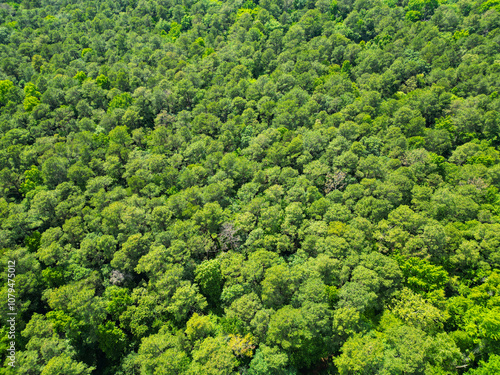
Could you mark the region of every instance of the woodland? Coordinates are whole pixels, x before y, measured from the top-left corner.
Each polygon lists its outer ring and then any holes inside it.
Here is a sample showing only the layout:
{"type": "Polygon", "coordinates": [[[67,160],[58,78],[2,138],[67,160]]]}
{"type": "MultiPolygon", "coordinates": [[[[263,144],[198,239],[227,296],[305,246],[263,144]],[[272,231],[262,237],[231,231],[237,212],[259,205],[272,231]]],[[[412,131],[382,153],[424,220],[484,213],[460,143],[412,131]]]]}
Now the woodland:
{"type": "Polygon", "coordinates": [[[0,375],[337,375],[372,374],[393,375],[500,375],[500,0],[25,0],[0,3],[0,375]],[[15,262],[16,367],[8,365],[8,262],[15,262]]]}

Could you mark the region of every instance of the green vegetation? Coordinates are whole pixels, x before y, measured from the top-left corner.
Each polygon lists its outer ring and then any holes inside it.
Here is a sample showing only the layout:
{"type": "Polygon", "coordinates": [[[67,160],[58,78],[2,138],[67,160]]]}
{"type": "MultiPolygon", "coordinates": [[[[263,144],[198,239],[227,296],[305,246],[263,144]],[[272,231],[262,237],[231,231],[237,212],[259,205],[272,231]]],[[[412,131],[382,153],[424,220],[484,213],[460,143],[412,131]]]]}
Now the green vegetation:
{"type": "Polygon", "coordinates": [[[496,0],[293,0],[228,1],[208,0],[25,0],[0,4],[0,265],[0,359],[3,364],[0,374],[121,375],[466,374],[500,374],[500,2],[496,0]],[[7,357],[7,261],[16,260],[16,369],[9,369],[7,357]]]}

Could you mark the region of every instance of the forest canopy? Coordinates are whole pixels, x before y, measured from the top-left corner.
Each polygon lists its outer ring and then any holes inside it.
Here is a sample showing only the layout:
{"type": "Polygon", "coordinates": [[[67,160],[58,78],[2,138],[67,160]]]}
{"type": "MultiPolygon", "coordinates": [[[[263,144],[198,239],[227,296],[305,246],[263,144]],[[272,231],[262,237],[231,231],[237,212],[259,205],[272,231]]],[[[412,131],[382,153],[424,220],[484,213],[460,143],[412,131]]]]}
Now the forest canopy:
{"type": "Polygon", "coordinates": [[[482,375],[500,373],[500,2],[496,0],[126,0],[27,0],[0,4],[0,290],[0,350],[1,374],[52,375],[212,375],[387,374],[482,375]],[[16,262],[16,368],[9,365],[7,263],[16,262]]]}

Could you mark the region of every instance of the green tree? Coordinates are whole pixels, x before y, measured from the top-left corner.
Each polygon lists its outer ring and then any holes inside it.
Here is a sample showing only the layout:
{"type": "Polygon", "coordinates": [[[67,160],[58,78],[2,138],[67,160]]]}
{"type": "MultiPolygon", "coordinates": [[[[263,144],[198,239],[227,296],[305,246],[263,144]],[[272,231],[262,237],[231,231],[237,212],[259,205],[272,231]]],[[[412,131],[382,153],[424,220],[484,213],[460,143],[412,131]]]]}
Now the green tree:
{"type": "Polygon", "coordinates": [[[231,350],[222,337],[218,336],[217,338],[209,337],[202,341],[198,348],[192,351],[193,360],[186,374],[196,374],[202,372],[206,373],[208,375],[228,375],[233,373],[233,369],[237,366],[238,362],[233,354],[231,350]]]}

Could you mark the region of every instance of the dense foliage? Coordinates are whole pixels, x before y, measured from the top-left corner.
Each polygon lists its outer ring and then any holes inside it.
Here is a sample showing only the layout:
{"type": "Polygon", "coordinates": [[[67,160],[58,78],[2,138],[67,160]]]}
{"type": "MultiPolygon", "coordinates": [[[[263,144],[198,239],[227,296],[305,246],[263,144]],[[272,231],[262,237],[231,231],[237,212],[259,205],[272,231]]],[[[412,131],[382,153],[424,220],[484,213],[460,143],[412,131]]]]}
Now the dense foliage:
{"type": "MultiPolygon", "coordinates": [[[[330,374],[500,374],[500,12],[499,0],[263,0],[256,2],[205,0],[25,0],[0,4],[0,245],[2,258],[0,355],[3,361],[7,354],[7,260],[16,260],[17,326],[17,374],[114,374],[124,375],[241,374],[255,375],[330,374]]],[[[11,372],[6,360],[0,374],[11,372]]]]}

